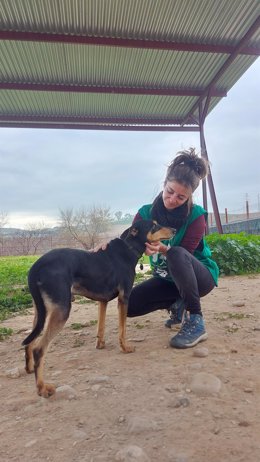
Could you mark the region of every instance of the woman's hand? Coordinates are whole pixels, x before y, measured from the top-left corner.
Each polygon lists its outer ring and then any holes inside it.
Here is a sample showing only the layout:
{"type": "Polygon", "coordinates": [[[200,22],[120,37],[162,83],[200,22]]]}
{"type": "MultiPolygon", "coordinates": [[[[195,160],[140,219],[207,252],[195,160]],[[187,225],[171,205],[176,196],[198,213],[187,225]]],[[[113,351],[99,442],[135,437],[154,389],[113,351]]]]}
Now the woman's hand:
{"type": "Polygon", "coordinates": [[[106,250],[108,243],[109,242],[103,242],[105,243],[99,244],[89,251],[96,252],[99,250],[106,250]]]}
{"type": "Polygon", "coordinates": [[[160,253],[166,255],[168,248],[167,246],[159,241],[155,241],[157,242],[149,243],[147,241],[146,245],[146,249],[145,254],[148,256],[155,255],[153,254],[160,253]]]}

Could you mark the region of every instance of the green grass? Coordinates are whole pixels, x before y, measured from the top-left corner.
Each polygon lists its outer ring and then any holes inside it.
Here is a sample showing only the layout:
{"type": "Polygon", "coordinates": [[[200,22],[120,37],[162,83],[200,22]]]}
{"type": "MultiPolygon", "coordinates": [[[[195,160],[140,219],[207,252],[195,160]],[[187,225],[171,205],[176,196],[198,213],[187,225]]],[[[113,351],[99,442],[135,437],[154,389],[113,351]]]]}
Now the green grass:
{"type": "Polygon", "coordinates": [[[75,330],[80,330],[85,327],[82,323],[72,323],[71,326],[72,329],[75,330]]]}
{"type": "Polygon", "coordinates": [[[215,319],[218,321],[225,321],[229,319],[241,320],[246,318],[250,318],[250,315],[245,313],[224,312],[223,312],[215,315],[215,319]]]}
{"type": "Polygon", "coordinates": [[[10,256],[8,257],[0,257],[0,289],[5,287],[9,287],[13,285],[27,285],[27,274],[32,264],[40,257],[36,256],[20,256],[16,257],[10,256]]]}
{"type": "Polygon", "coordinates": [[[13,330],[11,328],[1,327],[0,328],[0,341],[6,340],[5,339],[13,334],[13,330]]]}
{"type": "Polygon", "coordinates": [[[0,257],[0,322],[19,312],[24,312],[28,307],[32,306],[32,301],[27,284],[27,275],[29,270],[33,263],[37,260],[38,256],[25,256],[21,257],[0,257]]]}

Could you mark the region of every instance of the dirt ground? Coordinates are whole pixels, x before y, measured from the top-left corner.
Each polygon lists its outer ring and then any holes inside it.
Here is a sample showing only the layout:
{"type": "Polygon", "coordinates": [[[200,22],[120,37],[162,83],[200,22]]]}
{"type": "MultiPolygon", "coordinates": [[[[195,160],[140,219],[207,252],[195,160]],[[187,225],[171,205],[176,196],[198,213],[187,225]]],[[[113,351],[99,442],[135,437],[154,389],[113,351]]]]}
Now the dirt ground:
{"type": "Polygon", "coordinates": [[[74,303],[71,316],[65,327],[52,343],[46,359],[45,380],[55,383],[58,388],[55,396],[48,399],[37,396],[33,375],[27,375],[24,371],[24,353],[21,344],[32,324],[32,313],[7,320],[0,325],[14,328],[14,335],[0,344],[0,461],[103,462],[117,461],[132,462],[257,462],[260,454],[260,275],[220,278],[220,286],[203,299],[203,311],[209,336],[208,340],[189,350],[174,350],[168,346],[168,340],[175,332],[164,327],[167,313],[164,309],[143,317],[127,320],[127,337],[136,347],[136,352],[129,354],[120,353],[117,336],[117,310],[115,302],[111,302],[107,315],[105,350],[95,350],[95,342],[97,311],[95,303],[83,303],[79,300],[74,303]]]}

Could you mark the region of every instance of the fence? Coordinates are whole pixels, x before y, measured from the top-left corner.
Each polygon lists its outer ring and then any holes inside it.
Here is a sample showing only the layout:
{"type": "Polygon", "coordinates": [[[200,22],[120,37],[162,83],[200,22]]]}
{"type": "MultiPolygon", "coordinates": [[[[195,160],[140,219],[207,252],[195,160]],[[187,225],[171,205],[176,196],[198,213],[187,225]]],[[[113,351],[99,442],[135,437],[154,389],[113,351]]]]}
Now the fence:
{"type": "MultiPolygon", "coordinates": [[[[232,233],[238,233],[245,232],[248,234],[260,234],[260,218],[256,218],[252,219],[246,220],[230,223],[226,223],[222,224],[223,232],[223,233],[227,234],[232,233]]],[[[213,233],[218,231],[216,226],[209,226],[209,233],[213,233]]]]}
{"type": "MultiPolygon", "coordinates": [[[[64,247],[78,248],[82,249],[83,247],[73,238],[58,231],[52,232],[49,230],[45,234],[43,231],[41,236],[34,239],[30,233],[22,233],[22,236],[16,235],[11,236],[7,235],[0,235],[0,256],[36,255],[40,255],[52,249],[64,247]]],[[[245,232],[249,234],[260,235],[260,217],[247,220],[236,221],[231,223],[222,223],[223,230],[224,234],[245,232]]],[[[119,237],[123,230],[127,228],[127,225],[113,226],[109,232],[99,237],[99,242],[108,241],[116,237],[119,237]]],[[[218,232],[216,226],[209,226],[209,233],[218,232]]]]}
{"type": "MultiPolygon", "coordinates": [[[[70,235],[66,235],[57,229],[52,232],[50,230],[42,231],[35,236],[33,232],[23,230],[20,234],[19,230],[13,235],[0,235],[0,256],[7,256],[36,255],[40,255],[52,249],[66,247],[83,249],[83,245],[82,245],[70,235]]],[[[100,234],[98,237],[97,243],[107,242],[114,238],[119,236],[127,226],[113,226],[110,231],[104,234],[100,234]]]]}

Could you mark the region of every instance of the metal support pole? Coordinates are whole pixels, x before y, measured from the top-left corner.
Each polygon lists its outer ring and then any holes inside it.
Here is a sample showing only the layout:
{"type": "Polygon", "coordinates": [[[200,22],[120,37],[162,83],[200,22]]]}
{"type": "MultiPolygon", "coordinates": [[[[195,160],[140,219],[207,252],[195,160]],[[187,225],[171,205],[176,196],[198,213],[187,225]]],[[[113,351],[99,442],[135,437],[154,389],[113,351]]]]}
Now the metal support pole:
{"type": "Polygon", "coordinates": [[[247,221],[249,218],[249,203],[247,199],[246,201],[246,215],[247,221]]]}
{"type": "MultiPolygon", "coordinates": [[[[207,189],[206,180],[205,177],[202,181],[202,186],[203,202],[203,206],[206,211],[208,211],[207,191],[207,189]]],[[[204,151],[202,147],[202,143],[203,145],[201,130],[200,131],[200,138],[201,152],[201,156],[204,157],[204,151]]],[[[210,233],[209,232],[208,222],[206,222],[206,234],[210,233]]]]}
{"type": "Polygon", "coordinates": [[[226,207],[225,209],[225,219],[226,225],[228,222],[228,212],[226,207]]]}
{"type": "MultiPolygon", "coordinates": [[[[212,177],[211,172],[210,165],[209,167],[209,172],[207,178],[211,199],[213,209],[217,228],[219,233],[223,235],[223,230],[220,218],[215,191],[212,177]]],[[[207,161],[208,163],[208,157],[205,140],[204,133],[204,128],[203,123],[200,123],[200,135],[201,153],[202,157],[204,157],[207,161]]],[[[204,182],[203,186],[202,184],[203,190],[203,203],[205,210],[208,210],[207,205],[207,201],[206,182],[204,182]]]]}

